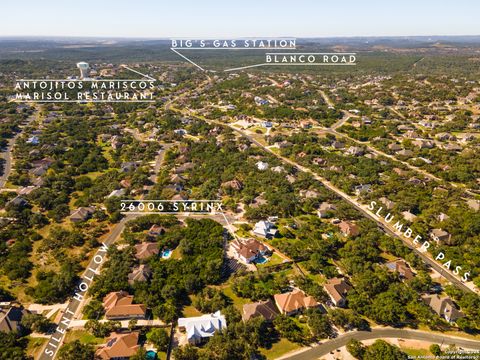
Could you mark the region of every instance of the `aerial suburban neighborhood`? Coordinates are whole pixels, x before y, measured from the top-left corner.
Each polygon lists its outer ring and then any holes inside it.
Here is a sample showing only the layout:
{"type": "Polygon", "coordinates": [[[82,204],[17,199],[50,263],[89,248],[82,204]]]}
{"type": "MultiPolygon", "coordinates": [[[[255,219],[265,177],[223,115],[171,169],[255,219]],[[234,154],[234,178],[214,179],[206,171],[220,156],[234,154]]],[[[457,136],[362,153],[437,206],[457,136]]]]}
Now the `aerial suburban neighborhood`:
{"type": "MultiPolygon", "coordinates": [[[[86,36],[16,37],[0,27],[0,359],[69,360],[119,359],[146,360],[309,360],[480,359],[480,158],[480,28],[464,36],[383,36],[327,36],[315,29],[315,35],[292,38],[256,36],[167,39],[163,36],[86,36]]],[[[296,5],[307,18],[320,6],[301,1],[296,5]]],[[[148,18],[163,6],[147,0],[152,11],[143,15],[148,18]]],[[[360,12],[375,7],[371,0],[365,7],[346,1],[360,12]]],[[[294,16],[283,9],[277,21],[294,16]]],[[[92,9],[109,5],[85,1],[92,9]]],[[[266,7],[246,0],[245,7],[266,7]]],[[[69,7],[58,4],[59,15],[69,7]]],[[[109,16],[126,10],[111,9],[109,16]]]]}

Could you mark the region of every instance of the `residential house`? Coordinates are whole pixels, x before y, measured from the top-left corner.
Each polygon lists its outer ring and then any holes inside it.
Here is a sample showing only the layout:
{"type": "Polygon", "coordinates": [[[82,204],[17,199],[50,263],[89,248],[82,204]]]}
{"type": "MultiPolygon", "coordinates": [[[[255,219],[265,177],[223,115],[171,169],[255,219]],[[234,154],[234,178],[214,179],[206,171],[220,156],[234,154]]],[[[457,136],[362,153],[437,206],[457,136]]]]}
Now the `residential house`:
{"type": "Polygon", "coordinates": [[[7,203],[7,205],[11,206],[15,206],[22,207],[28,205],[28,201],[22,197],[23,196],[18,195],[7,203]]]}
{"type": "Polygon", "coordinates": [[[408,221],[413,222],[417,219],[417,216],[412,213],[409,211],[405,211],[401,213],[404,219],[408,221]]]}
{"type": "Polygon", "coordinates": [[[416,185],[425,185],[425,182],[415,177],[411,177],[408,181],[410,183],[416,185]]]}
{"type": "Polygon", "coordinates": [[[399,176],[404,176],[408,174],[409,173],[399,168],[394,168],[393,171],[399,176]]]}
{"type": "Polygon", "coordinates": [[[117,190],[113,190],[107,197],[107,198],[116,197],[123,197],[121,196],[125,195],[126,191],[125,189],[115,189],[117,190]]]}
{"type": "Polygon", "coordinates": [[[148,231],[148,235],[152,237],[156,237],[161,235],[164,234],[166,229],[162,226],[155,224],[153,224],[148,231]]]}
{"type": "Polygon", "coordinates": [[[44,167],[47,169],[56,161],[51,158],[46,157],[40,160],[35,160],[31,162],[33,168],[34,167],[44,167]]]}
{"type": "Polygon", "coordinates": [[[396,153],[399,155],[402,156],[410,157],[414,155],[413,151],[407,149],[403,149],[405,150],[402,150],[396,153]]]}
{"type": "Polygon", "coordinates": [[[185,182],[185,178],[178,174],[173,174],[170,178],[171,182],[174,184],[183,184],[185,182]]]}
{"type": "Polygon", "coordinates": [[[421,149],[430,149],[434,147],[434,143],[432,141],[421,139],[416,139],[411,143],[421,149]]]}
{"type": "Polygon", "coordinates": [[[9,302],[0,302],[0,332],[17,332],[22,330],[21,324],[21,320],[24,315],[29,312],[23,308],[19,306],[13,305],[9,302]]]}
{"type": "Polygon", "coordinates": [[[106,344],[100,346],[95,353],[95,358],[98,358],[102,360],[106,360],[113,359],[117,360],[122,359],[127,359],[135,355],[138,351],[140,347],[138,343],[139,337],[139,332],[119,333],[113,332],[107,340],[106,344]]]}
{"type": "Polygon", "coordinates": [[[134,299],[133,295],[129,295],[126,291],[120,291],[116,292],[112,292],[106,295],[103,299],[103,306],[105,310],[105,316],[108,320],[131,319],[144,319],[146,314],[146,308],[144,304],[133,304],[134,299]]]}
{"type": "Polygon", "coordinates": [[[285,168],[282,166],[278,166],[271,168],[272,171],[278,173],[280,173],[285,172],[285,168]]]}
{"type": "Polygon", "coordinates": [[[385,197],[381,197],[379,200],[385,207],[388,210],[394,209],[393,208],[395,204],[394,202],[390,200],[385,197]]]}
{"type": "Polygon", "coordinates": [[[475,136],[472,134],[464,134],[460,136],[460,141],[463,143],[467,143],[471,141],[475,140],[475,136]]]}
{"type": "Polygon", "coordinates": [[[435,295],[424,296],[423,299],[426,304],[431,307],[431,308],[435,313],[449,322],[454,322],[465,315],[457,309],[453,301],[447,296],[441,297],[437,294],[433,294],[435,295]]]}
{"type": "Polygon", "coordinates": [[[297,289],[293,291],[285,293],[279,294],[274,294],[274,300],[276,305],[282,314],[288,315],[292,315],[302,311],[306,309],[313,308],[321,306],[321,304],[315,300],[312,296],[308,296],[302,291],[297,289]]]}
{"type": "Polygon", "coordinates": [[[320,195],[319,194],[317,191],[313,190],[302,189],[299,193],[300,197],[307,198],[316,198],[320,195]]]}
{"type": "Polygon", "coordinates": [[[247,264],[251,263],[261,256],[266,255],[270,253],[270,249],[265,245],[255,239],[250,239],[246,240],[234,240],[231,244],[233,250],[234,250],[236,257],[240,259],[243,262],[247,264]]]}
{"type": "Polygon", "coordinates": [[[435,229],[433,229],[430,233],[430,235],[435,241],[440,242],[450,243],[451,239],[451,233],[450,235],[447,231],[437,228],[435,229]]]}
{"type": "Polygon", "coordinates": [[[352,237],[359,235],[360,231],[358,226],[355,224],[348,221],[340,221],[342,222],[338,223],[338,226],[341,232],[346,236],[354,236],[352,237]]]}
{"type": "Polygon", "coordinates": [[[393,151],[399,151],[403,148],[399,145],[400,144],[392,143],[388,145],[388,149],[389,149],[393,151]]]}
{"type": "Polygon", "coordinates": [[[196,166],[191,162],[188,162],[183,164],[178,166],[179,167],[174,168],[174,173],[179,174],[181,174],[189,170],[190,170],[196,166]]]}
{"type": "Polygon", "coordinates": [[[180,331],[184,331],[187,335],[187,339],[189,343],[197,344],[201,342],[205,339],[210,337],[214,335],[216,331],[224,330],[227,326],[225,317],[221,314],[220,310],[212,314],[203,315],[198,317],[182,318],[178,318],[178,324],[180,331]]]}
{"type": "Polygon", "coordinates": [[[273,237],[277,234],[277,229],[275,229],[274,224],[268,221],[262,221],[264,220],[257,222],[254,227],[253,232],[256,235],[267,238],[273,237]]]}
{"type": "Polygon", "coordinates": [[[437,220],[440,222],[446,221],[447,220],[451,218],[446,214],[442,212],[443,213],[441,213],[437,216],[437,220]]]}
{"type": "Polygon", "coordinates": [[[238,180],[235,179],[233,180],[222,183],[222,185],[221,186],[225,188],[230,188],[238,191],[242,190],[243,186],[243,183],[238,180]]]}
{"type": "Polygon", "coordinates": [[[435,136],[435,138],[441,141],[445,141],[449,140],[453,141],[457,140],[455,136],[449,133],[444,132],[442,133],[437,133],[435,136]]]}
{"type": "Polygon", "coordinates": [[[265,162],[260,161],[256,163],[257,169],[261,171],[264,171],[268,169],[269,165],[269,164],[265,162]]]}
{"type": "Polygon", "coordinates": [[[36,136],[32,136],[28,138],[26,142],[28,144],[34,145],[38,145],[40,142],[38,137],[36,136]]]}
{"type": "Polygon", "coordinates": [[[135,245],[135,248],[136,252],[135,257],[140,260],[148,259],[149,257],[160,254],[159,253],[159,248],[157,243],[155,242],[143,242],[135,245]]]}
{"type": "Polygon", "coordinates": [[[409,266],[404,260],[399,259],[394,261],[386,263],[386,268],[387,266],[388,270],[393,272],[397,272],[401,278],[408,280],[412,279],[415,275],[414,273],[409,266]]]}
{"type": "Polygon", "coordinates": [[[300,124],[301,128],[306,129],[310,129],[312,126],[312,121],[308,120],[303,120],[299,122],[301,123],[300,124]]]}
{"type": "Polygon", "coordinates": [[[328,216],[332,211],[336,210],[336,207],[333,205],[327,202],[323,202],[323,204],[322,202],[318,208],[317,213],[317,214],[319,218],[324,218],[328,216]]]}
{"type": "Polygon", "coordinates": [[[315,157],[312,161],[312,163],[318,166],[323,166],[327,164],[327,161],[324,159],[319,157],[315,157]]]}
{"type": "Polygon", "coordinates": [[[357,196],[360,196],[367,193],[371,192],[371,184],[362,184],[354,187],[354,191],[357,196]]]}
{"type": "Polygon", "coordinates": [[[135,162],[125,162],[121,164],[121,171],[125,173],[136,170],[138,167],[140,165],[135,162]]]}
{"type": "Polygon", "coordinates": [[[128,276],[128,282],[131,286],[132,285],[136,282],[144,282],[151,278],[152,272],[148,265],[146,264],[140,264],[139,266],[135,267],[132,271],[128,276]]]}
{"type": "Polygon", "coordinates": [[[174,133],[178,135],[183,136],[187,134],[187,131],[184,129],[176,129],[175,128],[174,133]]]}
{"type": "Polygon", "coordinates": [[[359,147],[353,146],[352,146],[347,150],[347,154],[349,154],[355,156],[361,156],[365,153],[363,149],[359,147]]]}
{"type": "Polygon", "coordinates": [[[467,199],[467,204],[469,208],[475,211],[479,211],[480,209],[480,201],[478,200],[473,199],[469,199],[468,201],[467,199]]]}
{"type": "Polygon", "coordinates": [[[419,134],[412,130],[410,130],[406,132],[403,136],[406,138],[414,139],[419,138],[419,134]]]}
{"type": "Polygon", "coordinates": [[[462,151],[463,147],[456,143],[446,143],[448,144],[444,144],[441,146],[444,150],[451,151],[462,151]]]}
{"type": "Polygon", "coordinates": [[[343,278],[339,278],[335,277],[335,278],[330,279],[325,283],[324,287],[326,291],[334,305],[340,307],[344,307],[346,303],[346,295],[352,288],[343,278]]]}
{"type": "Polygon", "coordinates": [[[345,144],[339,141],[335,141],[332,143],[332,147],[335,149],[343,149],[345,146],[345,144]]]}
{"type": "Polygon", "coordinates": [[[89,206],[91,207],[80,207],[71,213],[70,217],[70,221],[76,223],[85,221],[89,219],[95,211],[96,210],[94,206],[89,206]]]}
{"type": "Polygon", "coordinates": [[[273,321],[278,314],[278,310],[272,300],[268,298],[268,300],[243,305],[242,317],[243,321],[247,321],[253,318],[257,317],[261,317],[268,321],[273,321]]]}

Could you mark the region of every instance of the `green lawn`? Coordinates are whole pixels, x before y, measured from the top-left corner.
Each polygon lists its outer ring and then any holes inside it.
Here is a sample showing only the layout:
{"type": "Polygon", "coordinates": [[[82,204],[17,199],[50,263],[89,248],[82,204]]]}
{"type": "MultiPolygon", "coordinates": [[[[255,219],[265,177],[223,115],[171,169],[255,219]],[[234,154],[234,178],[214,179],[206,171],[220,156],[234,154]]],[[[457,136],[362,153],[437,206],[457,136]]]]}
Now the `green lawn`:
{"type": "Polygon", "coordinates": [[[105,340],[104,338],[98,338],[88,332],[89,331],[83,330],[69,330],[66,335],[65,338],[65,343],[71,342],[76,340],[80,340],[80,342],[95,345],[102,344],[106,341],[105,340]]]}
{"type": "Polygon", "coordinates": [[[432,356],[432,355],[428,349],[424,349],[412,348],[405,347],[400,345],[401,350],[407,354],[414,357],[427,356],[432,356]]]}
{"type": "Polygon", "coordinates": [[[183,317],[193,317],[200,316],[203,314],[191,305],[184,307],[182,313],[183,313],[183,317]]]}
{"type": "Polygon", "coordinates": [[[35,356],[41,349],[48,339],[49,338],[39,338],[27,337],[28,341],[27,350],[27,355],[36,357],[35,356]]]}
{"type": "Polygon", "coordinates": [[[271,257],[269,257],[267,262],[264,264],[257,264],[258,268],[272,266],[277,265],[283,263],[283,261],[284,259],[274,252],[271,257]]]}
{"type": "Polygon", "coordinates": [[[253,302],[249,299],[247,299],[236,296],[230,286],[229,284],[228,286],[222,287],[222,289],[223,293],[233,301],[233,305],[242,313],[244,304],[247,304],[253,302]]]}
{"type": "Polygon", "coordinates": [[[272,360],[277,358],[291,351],[298,350],[301,346],[290,341],[286,339],[282,338],[279,342],[273,344],[271,348],[269,349],[260,348],[260,351],[268,360],[272,360]]]}

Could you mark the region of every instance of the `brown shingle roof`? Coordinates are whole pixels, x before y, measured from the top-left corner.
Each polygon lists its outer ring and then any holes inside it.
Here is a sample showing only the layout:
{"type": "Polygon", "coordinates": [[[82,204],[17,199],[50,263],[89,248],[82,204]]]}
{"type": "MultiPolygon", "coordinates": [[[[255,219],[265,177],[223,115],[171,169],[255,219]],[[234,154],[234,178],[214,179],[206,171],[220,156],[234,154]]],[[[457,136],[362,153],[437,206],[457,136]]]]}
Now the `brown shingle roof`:
{"type": "Polygon", "coordinates": [[[275,302],[282,313],[288,313],[301,310],[308,308],[315,307],[321,305],[312,297],[306,295],[303,291],[299,290],[294,290],[294,291],[286,293],[274,295],[275,302]]]}
{"type": "Polygon", "coordinates": [[[136,354],[140,346],[138,344],[139,332],[133,332],[129,333],[122,334],[116,333],[112,333],[108,339],[107,343],[96,351],[96,356],[103,360],[106,360],[114,358],[127,358],[136,354]]]}
{"type": "Polygon", "coordinates": [[[129,295],[126,291],[121,291],[117,292],[112,292],[106,295],[103,300],[103,305],[105,309],[105,314],[107,318],[111,318],[132,317],[145,316],[146,310],[145,305],[141,304],[133,304],[133,295],[129,295]]]}
{"type": "Polygon", "coordinates": [[[355,236],[359,234],[360,233],[359,229],[357,225],[349,222],[347,221],[343,221],[339,223],[338,226],[342,232],[343,233],[346,235],[351,236],[355,236]]]}
{"type": "Polygon", "coordinates": [[[261,316],[267,320],[272,320],[278,315],[278,311],[272,301],[270,300],[255,303],[245,304],[243,307],[242,320],[246,321],[252,318],[261,316]]]}
{"type": "Polygon", "coordinates": [[[325,285],[325,289],[332,298],[337,304],[340,300],[344,299],[348,291],[352,289],[352,288],[344,279],[338,278],[333,278],[329,280],[328,280],[325,285]]]}
{"type": "Polygon", "coordinates": [[[153,242],[146,242],[139,244],[135,245],[136,253],[135,257],[138,259],[146,259],[154,255],[158,255],[159,251],[159,248],[157,243],[153,242]]]}

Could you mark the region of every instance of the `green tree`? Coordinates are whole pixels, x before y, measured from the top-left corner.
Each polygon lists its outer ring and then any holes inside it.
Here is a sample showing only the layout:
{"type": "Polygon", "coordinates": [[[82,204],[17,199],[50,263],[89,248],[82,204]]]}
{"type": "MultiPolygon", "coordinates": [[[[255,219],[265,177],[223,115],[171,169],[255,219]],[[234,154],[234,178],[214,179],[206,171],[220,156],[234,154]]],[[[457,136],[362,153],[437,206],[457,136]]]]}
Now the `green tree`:
{"type": "Polygon", "coordinates": [[[104,304],[100,301],[95,299],[92,299],[84,308],[83,314],[88,318],[86,319],[94,319],[98,320],[99,319],[104,315],[105,311],[103,305],[104,304]]]}
{"type": "Polygon", "coordinates": [[[61,360],[94,360],[94,350],[91,344],[84,344],[77,340],[74,341],[66,344],[61,347],[58,353],[58,358],[61,360]]]}
{"type": "Polygon", "coordinates": [[[148,340],[149,341],[160,351],[167,351],[168,347],[170,341],[168,332],[165,329],[161,328],[155,328],[148,332],[146,336],[148,340]]]}
{"type": "Polygon", "coordinates": [[[355,339],[350,339],[346,346],[347,350],[351,355],[357,359],[363,359],[363,358],[365,352],[365,348],[363,344],[359,341],[355,339]]]}
{"type": "Polygon", "coordinates": [[[364,355],[363,360],[380,360],[378,359],[387,360],[407,360],[408,358],[406,354],[402,352],[399,348],[395,346],[390,344],[383,340],[376,340],[372,345],[368,346],[366,350],[364,355]]]}
{"type": "Polygon", "coordinates": [[[177,360],[198,360],[199,358],[199,352],[197,348],[193,346],[188,344],[188,345],[182,347],[178,347],[174,349],[173,353],[173,357],[177,360]]]}
{"type": "Polygon", "coordinates": [[[40,314],[32,313],[27,313],[22,317],[21,321],[21,325],[26,329],[33,332],[47,333],[55,325],[44,316],[40,314]]]}
{"type": "Polygon", "coordinates": [[[429,350],[433,355],[438,356],[442,355],[442,352],[440,346],[437,344],[432,344],[429,348],[429,350]]]}

